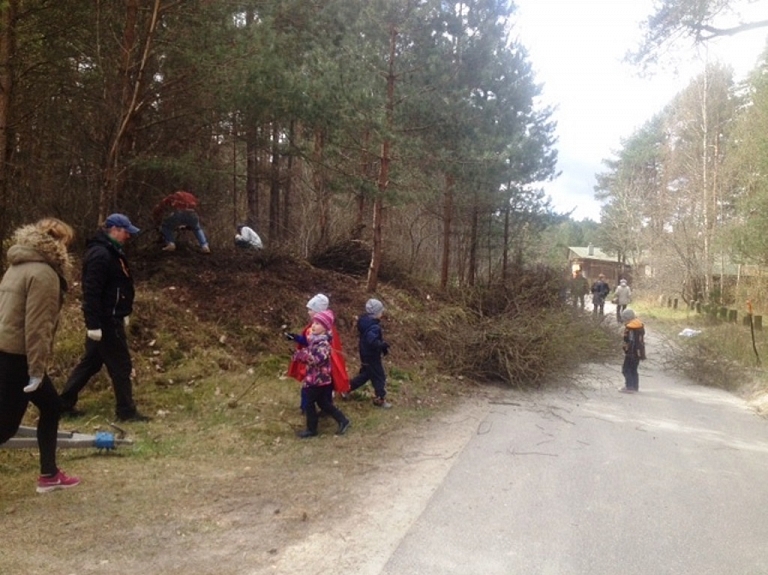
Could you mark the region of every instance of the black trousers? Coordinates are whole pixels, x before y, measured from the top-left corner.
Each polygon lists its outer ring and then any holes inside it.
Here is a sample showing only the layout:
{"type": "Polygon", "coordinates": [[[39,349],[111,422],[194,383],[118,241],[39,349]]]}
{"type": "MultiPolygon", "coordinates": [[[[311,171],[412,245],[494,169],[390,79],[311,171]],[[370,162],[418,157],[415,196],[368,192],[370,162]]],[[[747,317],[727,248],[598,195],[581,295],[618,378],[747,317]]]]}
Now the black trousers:
{"type": "Polygon", "coordinates": [[[80,391],[85,387],[89,380],[105,365],[111,380],[116,402],[116,415],[121,418],[134,416],[136,409],[132,394],[132,384],[131,379],[132,363],[126,337],[125,328],[122,318],[116,318],[102,321],[102,340],[97,342],[86,337],[85,348],[85,354],[70,375],[61,395],[62,402],[64,409],[71,409],[76,405],[80,391]]]}
{"type": "Polygon", "coordinates": [[[305,388],[307,403],[305,412],[307,429],[313,433],[317,433],[318,428],[319,416],[316,410],[316,405],[322,411],[331,415],[336,422],[340,424],[348,421],[345,416],[333,403],[333,385],[327,385],[325,386],[314,386],[305,388]]]}
{"type": "Polygon", "coordinates": [[[359,373],[350,382],[351,391],[355,390],[361,387],[370,380],[374,389],[375,397],[382,399],[386,397],[386,374],[380,357],[373,360],[361,363],[359,373]]]}
{"type": "Polygon", "coordinates": [[[52,475],[57,472],[56,453],[57,437],[60,412],[60,400],[57,392],[49,377],[45,375],[41,384],[34,392],[26,393],[23,389],[29,382],[27,358],[23,355],[0,352],[0,444],[4,443],[16,434],[30,402],[38,408],[40,414],[37,427],[37,439],[40,456],[40,471],[42,475],[52,475]]]}

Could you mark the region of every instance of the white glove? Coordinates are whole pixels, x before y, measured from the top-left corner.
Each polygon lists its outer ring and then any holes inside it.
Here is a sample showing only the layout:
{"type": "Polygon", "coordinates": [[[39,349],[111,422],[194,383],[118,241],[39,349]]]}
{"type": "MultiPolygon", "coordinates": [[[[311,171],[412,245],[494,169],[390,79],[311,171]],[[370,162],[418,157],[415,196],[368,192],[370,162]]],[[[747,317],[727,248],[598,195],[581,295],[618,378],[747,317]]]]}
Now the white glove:
{"type": "Polygon", "coordinates": [[[125,328],[129,327],[130,321],[130,316],[125,316],[123,320],[124,324],[125,328]]]}
{"type": "Polygon", "coordinates": [[[94,330],[87,330],[87,337],[92,340],[95,341],[101,341],[102,337],[102,330],[100,329],[96,329],[94,330]]]}
{"type": "Polygon", "coordinates": [[[28,385],[23,388],[24,392],[31,393],[38,389],[38,388],[42,382],[42,377],[30,377],[28,385]]]}

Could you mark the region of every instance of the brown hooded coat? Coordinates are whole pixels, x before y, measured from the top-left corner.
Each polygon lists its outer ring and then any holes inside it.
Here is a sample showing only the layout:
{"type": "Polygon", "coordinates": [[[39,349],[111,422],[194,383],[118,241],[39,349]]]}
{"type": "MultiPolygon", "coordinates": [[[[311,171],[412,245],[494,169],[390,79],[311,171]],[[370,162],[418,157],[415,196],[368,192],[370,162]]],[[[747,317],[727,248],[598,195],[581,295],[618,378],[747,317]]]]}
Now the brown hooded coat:
{"type": "Polygon", "coordinates": [[[71,270],[71,263],[65,246],[47,234],[40,232],[33,224],[17,229],[13,237],[13,244],[7,255],[9,266],[0,283],[0,351],[27,356],[29,377],[43,377],[50,358],[60,310],[67,287],[66,279],[71,270]]]}

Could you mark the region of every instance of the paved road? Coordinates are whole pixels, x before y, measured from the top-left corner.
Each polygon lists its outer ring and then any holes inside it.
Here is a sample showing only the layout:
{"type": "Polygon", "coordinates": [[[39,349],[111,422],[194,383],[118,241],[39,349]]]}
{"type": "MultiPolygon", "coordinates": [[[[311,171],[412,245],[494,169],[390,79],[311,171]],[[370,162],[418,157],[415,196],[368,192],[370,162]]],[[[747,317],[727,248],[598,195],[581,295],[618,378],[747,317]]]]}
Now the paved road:
{"type": "Polygon", "coordinates": [[[641,365],[640,394],[628,395],[616,392],[622,383],[619,364],[586,367],[570,389],[531,396],[510,395],[509,399],[494,403],[442,481],[378,571],[384,575],[513,575],[645,575],[768,574],[768,422],[754,414],[741,400],[725,392],[698,387],[666,371],[660,360],[649,359],[641,365]]]}

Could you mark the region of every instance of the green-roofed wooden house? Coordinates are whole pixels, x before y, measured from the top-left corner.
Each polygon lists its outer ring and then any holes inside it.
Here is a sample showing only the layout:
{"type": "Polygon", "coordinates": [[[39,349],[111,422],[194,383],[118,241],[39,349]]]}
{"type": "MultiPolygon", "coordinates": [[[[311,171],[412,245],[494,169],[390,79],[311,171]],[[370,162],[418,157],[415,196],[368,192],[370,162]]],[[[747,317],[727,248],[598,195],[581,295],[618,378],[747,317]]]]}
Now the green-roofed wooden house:
{"type": "Polygon", "coordinates": [[[591,282],[596,280],[599,274],[603,274],[611,287],[616,286],[620,279],[627,279],[631,284],[632,274],[632,266],[619,261],[615,255],[609,255],[591,244],[586,247],[569,247],[568,260],[571,273],[581,269],[583,275],[591,282]]]}

